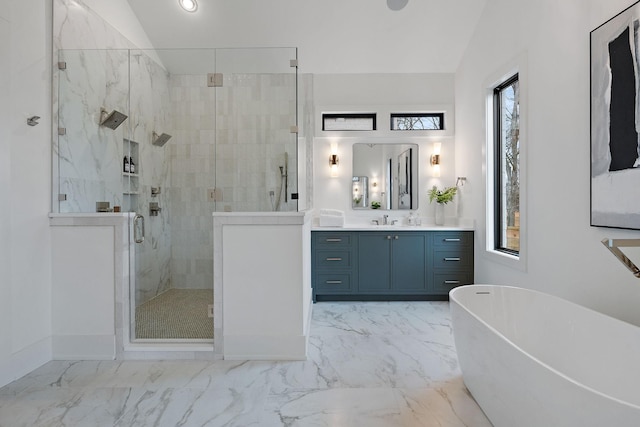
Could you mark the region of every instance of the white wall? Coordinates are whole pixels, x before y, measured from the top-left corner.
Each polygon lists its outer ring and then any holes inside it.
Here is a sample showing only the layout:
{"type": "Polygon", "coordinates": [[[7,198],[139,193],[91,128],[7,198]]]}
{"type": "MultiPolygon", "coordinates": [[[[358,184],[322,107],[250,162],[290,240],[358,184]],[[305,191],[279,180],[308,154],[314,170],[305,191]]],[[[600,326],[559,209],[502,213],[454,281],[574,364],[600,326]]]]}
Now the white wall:
{"type": "MultiPolygon", "coordinates": [[[[434,206],[428,203],[427,191],[433,184],[439,187],[455,185],[455,136],[456,130],[454,107],[454,75],[441,73],[419,74],[324,74],[314,75],[314,96],[316,129],[314,143],[314,175],[313,180],[314,208],[319,209],[329,208],[343,210],[348,217],[378,217],[383,214],[378,210],[351,210],[352,168],[352,145],[356,143],[415,143],[419,145],[418,169],[420,173],[418,185],[418,212],[420,216],[434,217],[434,206]],[[434,111],[445,111],[446,130],[434,132],[389,132],[389,112],[434,111]],[[322,112],[377,112],[378,131],[370,132],[322,132],[321,118],[322,112]],[[429,162],[434,142],[442,142],[441,161],[441,178],[433,178],[429,162]],[[333,145],[336,145],[339,158],[339,177],[331,178],[328,160],[333,145]]],[[[447,205],[447,216],[457,216],[457,203],[447,205]]],[[[408,211],[392,211],[390,218],[402,218],[408,215],[408,211]]]]}
{"type": "Polygon", "coordinates": [[[476,282],[516,285],[552,293],[631,322],[640,325],[640,283],[599,242],[604,237],[640,237],[638,232],[589,227],[590,197],[589,32],[631,4],[633,0],[542,0],[535,2],[520,0],[490,0],[456,74],[456,171],[468,177],[463,215],[475,218],[477,223],[476,248],[476,282]],[[485,98],[487,86],[491,80],[517,62],[523,64],[523,83],[528,88],[525,100],[527,129],[523,138],[527,146],[528,211],[522,213],[528,223],[526,250],[528,254],[526,269],[512,268],[487,255],[484,249],[485,215],[485,98]]]}
{"type": "Polygon", "coordinates": [[[48,225],[48,213],[50,209],[50,81],[51,5],[49,1],[31,0],[0,0],[0,108],[0,386],[21,376],[51,359],[51,278],[50,232],[48,225]],[[40,125],[33,127],[27,126],[26,118],[34,115],[41,116],[40,125]]]}
{"type": "Polygon", "coordinates": [[[108,2],[101,0],[83,0],[81,1],[94,11],[136,46],[147,47],[152,46],[147,35],[140,24],[138,19],[132,10],[127,0],[109,0],[108,2]]]}

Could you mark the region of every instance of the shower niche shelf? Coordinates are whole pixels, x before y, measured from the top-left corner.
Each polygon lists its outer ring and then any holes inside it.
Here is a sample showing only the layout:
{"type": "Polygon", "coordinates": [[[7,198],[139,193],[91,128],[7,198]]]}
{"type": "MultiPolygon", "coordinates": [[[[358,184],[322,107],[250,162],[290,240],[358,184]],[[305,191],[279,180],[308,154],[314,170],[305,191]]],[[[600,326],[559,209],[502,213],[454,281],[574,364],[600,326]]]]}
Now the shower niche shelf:
{"type": "Polygon", "coordinates": [[[139,143],[128,139],[123,139],[122,157],[123,161],[121,165],[121,171],[123,178],[123,184],[122,189],[124,209],[129,212],[136,211],[138,203],[137,197],[140,193],[139,189],[140,185],[139,180],[141,167],[139,159],[139,143]],[[134,173],[126,172],[124,166],[124,158],[126,157],[133,160],[136,168],[134,173]]]}

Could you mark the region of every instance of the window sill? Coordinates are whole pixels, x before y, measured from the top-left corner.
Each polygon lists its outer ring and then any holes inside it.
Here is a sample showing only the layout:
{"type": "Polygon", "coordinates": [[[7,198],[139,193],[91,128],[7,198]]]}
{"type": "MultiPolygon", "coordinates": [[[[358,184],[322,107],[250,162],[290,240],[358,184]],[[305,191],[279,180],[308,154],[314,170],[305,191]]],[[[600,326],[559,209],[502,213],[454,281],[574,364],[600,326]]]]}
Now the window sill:
{"type": "Polygon", "coordinates": [[[485,249],[485,255],[489,260],[503,265],[520,271],[526,272],[526,260],[521,251],[520,255],[515,255],[493,249],[485,249]]]}

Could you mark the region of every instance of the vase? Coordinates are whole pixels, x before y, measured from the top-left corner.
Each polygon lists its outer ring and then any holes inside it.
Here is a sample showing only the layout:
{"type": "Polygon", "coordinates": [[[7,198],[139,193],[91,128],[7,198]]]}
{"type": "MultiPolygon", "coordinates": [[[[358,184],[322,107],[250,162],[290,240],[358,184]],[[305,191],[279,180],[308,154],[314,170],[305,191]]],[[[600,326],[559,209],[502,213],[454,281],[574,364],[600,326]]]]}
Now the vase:
{"type": "Polygon", "coordinates": [[[442,203],[436,203],[435,210],[435,224],[438,225],[444,225],[444,206],[446,206],[442,203]]]}

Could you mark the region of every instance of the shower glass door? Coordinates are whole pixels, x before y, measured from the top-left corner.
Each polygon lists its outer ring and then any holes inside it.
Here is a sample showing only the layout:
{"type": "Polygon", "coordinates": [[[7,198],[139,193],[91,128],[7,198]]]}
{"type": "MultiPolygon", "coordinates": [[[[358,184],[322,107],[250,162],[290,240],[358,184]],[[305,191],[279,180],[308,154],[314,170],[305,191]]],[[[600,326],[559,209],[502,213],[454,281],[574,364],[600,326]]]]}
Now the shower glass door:
{"type": "Polygon", "coordinates": [[[215,210],[219,212],[244,212],[297,211],[298,184],[297,122],[297,48],[250,48],[244,49],[216,49],[216,72],[222,75],[222,86],[216,89],[217,106],[215,119],[216,139],[216,199],[215,210]]]}
{"type": "Polygon", "coordinates": [[[145,217],[145,242],[135,245],[135,270],[131,287],[131,334],[138,342],[147,340],[176,341],[211,341],[213,337],[213,320],[210,309],[213,305],[213,255],[212,214],[215,203],[209,194],[215,185],[215,87],[210,86],[208,76],[215,72],[215,51],[210,49],[131,51],[131,92],[132,130],[131,147],[137,151],[138,192],[131,197],[137,213],[145,217]]]}

